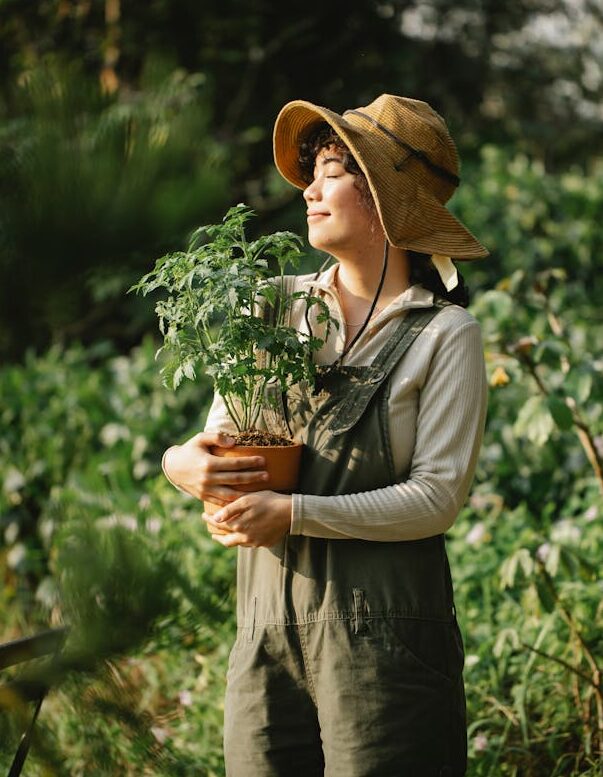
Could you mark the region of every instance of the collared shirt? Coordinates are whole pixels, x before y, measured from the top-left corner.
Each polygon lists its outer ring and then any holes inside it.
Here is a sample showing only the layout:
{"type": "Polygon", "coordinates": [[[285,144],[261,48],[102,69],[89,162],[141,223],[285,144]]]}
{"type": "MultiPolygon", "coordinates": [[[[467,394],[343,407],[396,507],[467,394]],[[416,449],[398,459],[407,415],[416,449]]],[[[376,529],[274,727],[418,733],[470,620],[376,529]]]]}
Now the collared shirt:
{"type": "MultiPolygon", "coordinates": [[[[474,317],[461,306],[448,305],[428,324],[392,372],[388,402],[391,445],[396,471],[409,474],[397,484],[365,492],[335,496],[293,494],[291,534],[339,539],[354,538],[377,541],[398,541],[424,538],[445,532],[453,523],[467,496],[474,474],[484,429],[487,403],[487,386],[480,329],[474,317]]],[[[405,290],[373,319],[344,360],[346,365],[359,366],[370,364],[409,309],[432,306],[434,294],[417,284],[405,290]]],[[[316,279],[312,276],[298,276],[294,290],[313,288],[316,295],[321,296],[339,323],[315,356],[317,364],[331,364],[344,350],[346,331],[335,281],[336,264],[316,279]]],[[[216,394],[207,419],[206,431],[236,431],[221,398],[216,394]]],[[[303,304],[293,307],[290,323],[301,331],[307,331],[303,304]]],[[[324,328],[316,322],[317,309],[312,308],[308,316],[313,332],[318,336],[324,335],[324,328]]]]}

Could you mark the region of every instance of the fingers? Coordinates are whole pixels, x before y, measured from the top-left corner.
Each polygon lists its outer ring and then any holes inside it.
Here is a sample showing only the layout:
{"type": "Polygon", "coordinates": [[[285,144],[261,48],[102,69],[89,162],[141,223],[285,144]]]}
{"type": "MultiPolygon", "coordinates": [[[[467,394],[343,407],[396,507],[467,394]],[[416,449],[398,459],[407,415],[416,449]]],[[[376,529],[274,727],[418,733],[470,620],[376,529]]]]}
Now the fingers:
{"type": "Polygon", "coordinates": [[[240,498],[224,506],[212,516],[212,522],[217,525],[219,525],[240,515],[244,512],[247,506],[244,498],[240,498]]]}
{"type": "Polygon", "coordinates": [[[230,503],[241,497],[242,492],[232,488],[219,486],[214,486],[203,491],[201,498],[202,501],[217,504],[221,507],[230,503]]]}
{"type": "Polygon", "coordinates": [[[264,483],[268,481],[268,473],[259,469],[258,471],[228,472],[221,471],[213,472],[214,471],[205,472],[204,481],[206,487],[211,487],[215,485],[235,488],[239,485],[258,483],[264,483]]]}
{"type": "Polygon", "coordinates": [[[229,525],[224,523],[216,523],[215,516],[211,516],[204,512],[202,515],[203,520],[208,524],[219,530],[226,533],[211,534],[212,539],[227,547],[241,546],[252,547],[253,545],[249,537],[245,532],[231,529],[229,525]]]}
{"type": "Polygon", "coordinates": [[[212,535],[212,539],[226,547],[233,547],[237,546],[246,547],[253,547],[253,545],[248,542],[248,538],[244,535],[237,532],[232,532],[232,533],[220,535],[214,534],[212,535]]]}
{"type": "Polygon", "coordinates": [[[206,471],[218,471],[222,472],[227,471],[256,470],[265,465],[265,459],[260,456],[244,456],[222,457],[209,454],[205,465],[206,471]]]}

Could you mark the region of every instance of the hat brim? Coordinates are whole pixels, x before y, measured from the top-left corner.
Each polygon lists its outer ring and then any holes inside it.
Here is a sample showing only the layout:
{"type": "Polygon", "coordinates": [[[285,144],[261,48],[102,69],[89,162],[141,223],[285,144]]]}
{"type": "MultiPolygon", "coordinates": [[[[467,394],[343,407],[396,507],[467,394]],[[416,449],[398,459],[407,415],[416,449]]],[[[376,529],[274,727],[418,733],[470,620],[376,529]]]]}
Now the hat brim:
{"type": "Polygon", "coordinates": [[[326,108],[298,99],[285,105],[276,118],[273,136],[274,161],[281,175],[296,188],[305,189],[309,183],[304,179],[299,163],[299,148],[314,126],[326,121],[347,145],[366,178],[388,241],[394,246],[430,254],[439,253],[462,261],[486,257],[490,253],[447,208],[423,186],[411,171],[401,173],[385,162],[391,152],[386,138],[372,132],[352,117],[348,119],[326,108]],[[400,185],[402,174],[404,186],[400,185]]]}

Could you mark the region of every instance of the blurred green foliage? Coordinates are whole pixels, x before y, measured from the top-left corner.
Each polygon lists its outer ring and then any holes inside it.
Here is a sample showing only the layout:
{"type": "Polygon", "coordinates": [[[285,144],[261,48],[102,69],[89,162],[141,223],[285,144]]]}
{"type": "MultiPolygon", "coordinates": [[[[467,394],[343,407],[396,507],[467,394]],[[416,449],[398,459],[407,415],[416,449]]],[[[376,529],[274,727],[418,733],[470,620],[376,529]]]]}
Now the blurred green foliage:
{"type": "Polygon", "coordinates": [[[101,94],[96,83],[76,65],[65,66],[51,60],[28,74],[15,97],[12,116],[0,126],[0,353],[15,359],[28,346],[84,339],[106,336],[118,344],[129,344],[140,335],[140,315],[136,305],[123,306],[123,294],[153,253],[159,252],[205,215],[223,211],[230,177],[223,159],[223,147],[210,137],[210,119],[203,78],[178,71],[162,77],[151,69],[142,90],[113,96],[101,94]]]}

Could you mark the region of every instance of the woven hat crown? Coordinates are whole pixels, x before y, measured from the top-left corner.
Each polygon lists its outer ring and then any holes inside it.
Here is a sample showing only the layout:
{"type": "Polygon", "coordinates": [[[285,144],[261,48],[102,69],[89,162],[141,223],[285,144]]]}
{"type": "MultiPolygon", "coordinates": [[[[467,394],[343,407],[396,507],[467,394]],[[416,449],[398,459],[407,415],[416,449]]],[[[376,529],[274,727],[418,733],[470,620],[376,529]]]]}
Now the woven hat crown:
{"type": "Polygon", "coordinates": [[[422,185],[432,191],[439,201],[444,203],[451,197],[456,187],[453,177],[458,179],[459,171],[459,158],[455,143],[449,133],[444,119],[427,102],[388,94],[382,94],[366,107],[346,111],[343,115],[347,120],[360,128],[364,114],[378,124],[366,127],[365,132],[372,133],[383,150],[388,149],[388,162],[403,168],[406,150],[406,161],[410,164],[413,155],[408,149],[404,149],[394,138],[405,143],[411,148],[422,153],[434,166],[450,173],[449,180],[425,166],[416,166],[416,171],[420,176],[422,185]],[[390,132],[390,137],[384,130],[390,132]]]}

